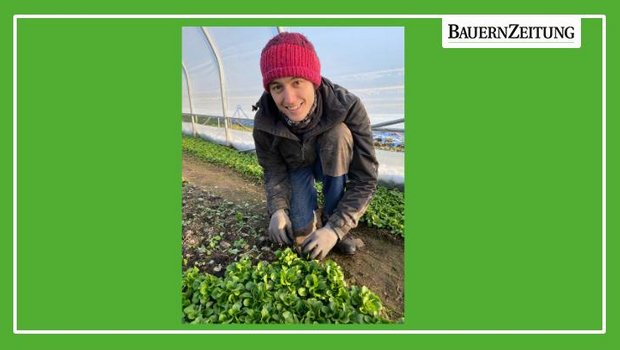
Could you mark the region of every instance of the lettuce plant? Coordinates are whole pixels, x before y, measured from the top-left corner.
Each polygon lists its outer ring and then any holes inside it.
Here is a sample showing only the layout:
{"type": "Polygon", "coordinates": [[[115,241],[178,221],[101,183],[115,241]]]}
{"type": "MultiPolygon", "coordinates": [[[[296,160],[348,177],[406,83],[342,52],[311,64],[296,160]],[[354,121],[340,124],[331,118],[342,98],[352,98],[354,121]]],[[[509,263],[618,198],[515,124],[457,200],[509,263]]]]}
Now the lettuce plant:
{"type": "Polygon", "coordinates": [[[195,268],[185,271],[183,278],[182,298],[184,322],[196,324],[203,323],[388,323],[382,316],[382,304],[379,298],[365,286],[347,286],[342,272],[339,266],[331,260],[322,263],[315,260],[307,261],[298,257],[290,248],[276,252],[278,260],[272,263],[260,262],[253,266],[248,258],[229,265],[223,278],[201,273],[195,268]]]}

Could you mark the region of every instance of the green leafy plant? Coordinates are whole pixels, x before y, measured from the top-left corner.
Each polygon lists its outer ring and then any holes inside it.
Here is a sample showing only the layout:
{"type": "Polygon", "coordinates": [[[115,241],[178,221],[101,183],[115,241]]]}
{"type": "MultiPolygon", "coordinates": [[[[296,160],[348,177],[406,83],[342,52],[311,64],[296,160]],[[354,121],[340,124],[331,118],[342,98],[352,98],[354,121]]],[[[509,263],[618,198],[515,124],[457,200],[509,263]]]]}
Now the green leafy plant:
{"type": "Polygon", "coordinates": [[[389,322],[381,315],[382,305],[380,299],[365,286],[347,286],[342,272],[339,266],[331,260],[322,263],[315,260],[307,261],[298,257],[290,248],[275,253],[279,260],[272,263],[259,262],[254,266],[248,258],[229,265],[223,278],[201,273],[195,268],[187,270],[183,277],[182,300],[184,322],[191,323],[385,323],[389,322]]]}
{"type": "Polygon", "coordinates": [[[389,229],[392,233],[403,236],[404,234],[404,199],[403,192],[393,189],[388,189],[379,185],[376,193],[368,207],[366,212],[360,221],[366,222],[369,226],[389,229]]]}
{"type": "Polygon", "coordinates": [[[247,178],[257,183],[262,183],[263,179],[263,172],[254,154],[241,153],[231,148],[215,144],[198,138],[188,137],[183,137],[183,150],[191,154],[208,162],[228,167],[238,172],[247,178]]]}

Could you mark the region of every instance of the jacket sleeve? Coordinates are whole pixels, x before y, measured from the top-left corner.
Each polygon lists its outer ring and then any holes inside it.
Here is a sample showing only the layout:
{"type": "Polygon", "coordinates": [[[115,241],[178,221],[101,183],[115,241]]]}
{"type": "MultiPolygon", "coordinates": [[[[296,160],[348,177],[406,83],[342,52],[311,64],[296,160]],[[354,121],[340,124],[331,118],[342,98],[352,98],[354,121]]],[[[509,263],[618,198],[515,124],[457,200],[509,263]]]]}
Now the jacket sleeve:
{"type": "Polygon", "coordinates": [[[349,166],[347,190],[338,205],[335,211],[329,218],[329,222],[341,239],[353,228],[357,226],[359,219],[365,212],[376,190],[378,174],[378,162],[376,158],[369,118],[363,104],[356,96],[355,101],[351,104],[344,122],[351,132],[353,140],[353,157],[349,166]]]}
{"type": "Polygon", "coordinates": [[[290,206],[291,189],[288,177],[287,167],[274,142],[274,137],[266,132],[260,130],[254,129],[253,134],[258,161],[263,169],[268,212],[270,216],[276,211],[280,209],[288,210],[290,206]]]}

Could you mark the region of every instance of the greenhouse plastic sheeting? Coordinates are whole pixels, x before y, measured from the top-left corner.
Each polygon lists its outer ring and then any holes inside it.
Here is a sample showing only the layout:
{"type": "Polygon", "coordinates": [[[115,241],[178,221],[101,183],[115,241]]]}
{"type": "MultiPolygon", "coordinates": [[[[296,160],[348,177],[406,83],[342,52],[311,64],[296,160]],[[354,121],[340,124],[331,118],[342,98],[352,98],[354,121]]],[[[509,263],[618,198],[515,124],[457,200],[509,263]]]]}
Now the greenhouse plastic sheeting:
{"type": "MultiPolygon", "coordinates": [[[[404,33],[402,27],[287,27],[283,30],[304,33],[313,43],[321,62],[322,75],[349,90],[361,98],[369,114],[372,124],[398,119],[404,117],[404,33]]],[[[268,40],[277,33],[276,27],[208,27],[204,30],[209,32],[220,55],[224,73],[228,108],[226,113],[228,117],[243,115],[253,118],[251,106],[257,102],[263,91],[259,65],[261,50],[268,40]]],[[[184,27],[183,32],[183,61],[190,75],[194,113],[215,116],[223,116],[220,98],[219,77],[214,55],[200,27],[184,27]]],[[[189,102],[185,85],[183,91],[183,113],[190,113],[189,102]]],[[[403,127],[402,123],[394,127],[403,127]]]]}
{"type": "MultiPolygon", "coordinates": [[[[195,133],[205,139],[232,146],[241,151],[254,149],[254,144],[250,133],[231,128],[231,122],[242,125],[246,129],[252,128],[254,115],[252,107],[259,99],[263,92],[259,61],[262,49],[269,39],[278,33],[278,27],[184,27],[182,31],[182,63],[184,70],[182,77],[183,89],[182,97],[183,131],[187,136],[195,133]],[[195,122],[194,126],[189,122],[192,117],[195,122]],[[224,126],[228,128],[219,128],[214,125],[224,126]]],[[[321,62],[321,74],[333,82],[346,88],[361,99],[367,111],[372,124],[403,120],[405,116],[404,107],[404,31],[402,27],[284,27],[279,30],[303,33],[312,42],[321,62]]],[[[404,154],[400,152],[377,151],[380,164],[379,175],[381,180],[388,183],[402,184],[404,173],[404,154]]],[[[404,124],[395,122],[387,127],[399,133],[398,137],[372,129],[376,140],[389,137],[404,145],[404,124]]]]}

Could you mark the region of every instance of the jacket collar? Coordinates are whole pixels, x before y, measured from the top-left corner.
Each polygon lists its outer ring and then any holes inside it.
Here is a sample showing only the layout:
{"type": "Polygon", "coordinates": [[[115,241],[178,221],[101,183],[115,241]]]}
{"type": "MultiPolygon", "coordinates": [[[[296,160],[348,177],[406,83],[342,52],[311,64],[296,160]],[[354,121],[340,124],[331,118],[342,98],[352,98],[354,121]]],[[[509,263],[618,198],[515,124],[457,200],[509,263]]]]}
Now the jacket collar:
{"type": "MultiPolygon", "coordinates": [[[[338,96],[349,93],[343,88],[334,84],[326,78],[322,78],[322,82],[317,91],[321,96],[323,113],[319,122],[315,128],[308,132],[308,138],[317,135],[330,128],[335,124],[344,121],[349,106],[344,104],[338,96]]],[[[269,93],[264,92],[257,104],[258,110],[255,115],[254,124],[254,128],[261,130],[274,135],[299,141],[299,138],[293,133],[289,129],[280,118],[278,109],[269,93]]]]}

